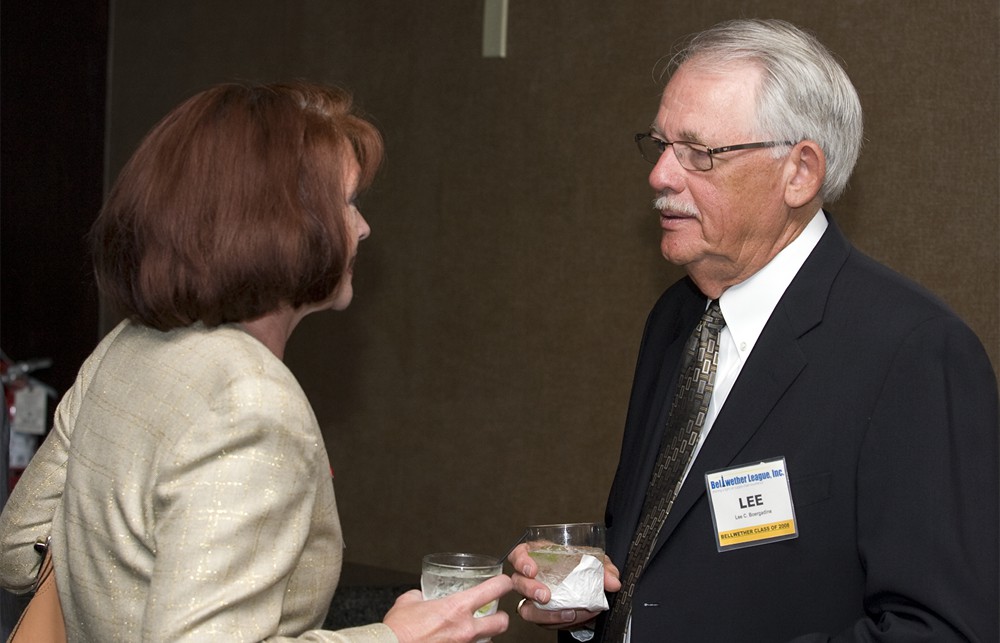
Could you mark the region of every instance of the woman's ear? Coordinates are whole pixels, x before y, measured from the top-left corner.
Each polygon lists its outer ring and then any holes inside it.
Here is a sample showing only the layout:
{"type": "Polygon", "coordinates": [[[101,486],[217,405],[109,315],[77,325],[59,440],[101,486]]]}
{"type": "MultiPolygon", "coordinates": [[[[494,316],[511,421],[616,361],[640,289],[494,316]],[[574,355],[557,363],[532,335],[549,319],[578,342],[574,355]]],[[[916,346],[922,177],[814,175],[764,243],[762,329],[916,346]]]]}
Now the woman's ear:
{"type": "Polygon", "coordinates": [[[785,200],[787,205],[792,208],[798,208],[807,204],[815,198],[819,193],[824,181],[826,169],[825,155],[817,143],[810,140],[803,140],[794,146],[787,160],[788,164],[788,178],[785,185],[785,200]]]}

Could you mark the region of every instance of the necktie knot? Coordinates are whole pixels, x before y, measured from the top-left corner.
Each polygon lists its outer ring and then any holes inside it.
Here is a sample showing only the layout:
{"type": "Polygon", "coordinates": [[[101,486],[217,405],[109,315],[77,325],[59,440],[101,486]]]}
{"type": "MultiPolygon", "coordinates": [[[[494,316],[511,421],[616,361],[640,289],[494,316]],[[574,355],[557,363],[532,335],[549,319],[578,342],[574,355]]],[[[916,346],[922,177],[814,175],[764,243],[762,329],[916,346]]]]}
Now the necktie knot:
{"type": "Polygon", "coordinates": [[[726,324],[724,317],[722,313],[719,300],[716,299],[711,301],[702,318],[703,322],[715,332],[719,332],[726,324]]]}
{"type": "MultiPolygon", "coordinates": [[[[682,364],[682,373],[705,382],[710,378],[714,381],[714,369],[717,362],[719,334],[726,323],[721,311],[719,300],[715,299],[711,301],[698,323],[688,341],[682,364]]],[[[682,378],[682,386],[685,384],[682,378]]]]}

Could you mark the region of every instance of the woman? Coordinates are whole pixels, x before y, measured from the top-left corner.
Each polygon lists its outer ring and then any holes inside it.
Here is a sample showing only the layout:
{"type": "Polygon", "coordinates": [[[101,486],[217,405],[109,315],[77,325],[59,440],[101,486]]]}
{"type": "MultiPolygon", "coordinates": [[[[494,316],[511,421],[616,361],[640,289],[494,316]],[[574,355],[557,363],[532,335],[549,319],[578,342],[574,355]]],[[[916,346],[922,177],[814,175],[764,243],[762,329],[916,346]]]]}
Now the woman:
{"type": "Polygon", "coordinates": [[[102,641],[279,641],[289,637],[313,641],[470,641],[499,634],[507,629],[507,615],[473,619],[475,609],[511,590],[506,575],[440,601],[421,601],[418,590],[402,595],[381,623],[337,632],[319,631],[339,578],[343,545],[327,454],[317,422],[300,386],[281,361],[289,335],[304,316],[318,310],[347,308],[352,298],[352,266],[359,242],[371,232],[354,199],[370,183],[382,157],[382,141],[376,129],[353,112],[349,96],[339,90],[301,83],[264,86],[223,85],[200,93],[173,110],[148,135],[123,170],[91,232],[98,286],[106,302],[117,307],[125,318],[95,349],[57,410],[54,428],[14,491],[0,520],[0,583],[16,592],[29,590],[39,562],[32,543],[49,534],[69,640],[102,641]]]}

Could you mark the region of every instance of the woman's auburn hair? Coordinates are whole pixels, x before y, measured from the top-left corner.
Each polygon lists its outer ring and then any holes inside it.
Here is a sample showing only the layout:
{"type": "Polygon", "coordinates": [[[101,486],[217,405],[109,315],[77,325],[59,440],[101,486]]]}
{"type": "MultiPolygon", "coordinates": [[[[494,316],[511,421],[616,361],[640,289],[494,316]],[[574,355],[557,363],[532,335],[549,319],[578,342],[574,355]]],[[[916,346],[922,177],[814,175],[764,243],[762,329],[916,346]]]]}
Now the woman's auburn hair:
{"type": "Polygon", "coordinates": [[[122,315],[161,331],[201,322],[208,326],[251,320],[285,306],[295,308],[327,300],[335,292],[351,259],[352,240],[346,213],[355,195],[346,194],[345,177],[352,156],[360,165],[359,191],[369,186],[382,160],[383,142],[377,129],[354,111],[350,94],[339,88],[300,82],[264,85],[223,84],[201,92],[176,107],[148,133],[121,172],[90,232],[97,285],[106,302],[122,315]]]}

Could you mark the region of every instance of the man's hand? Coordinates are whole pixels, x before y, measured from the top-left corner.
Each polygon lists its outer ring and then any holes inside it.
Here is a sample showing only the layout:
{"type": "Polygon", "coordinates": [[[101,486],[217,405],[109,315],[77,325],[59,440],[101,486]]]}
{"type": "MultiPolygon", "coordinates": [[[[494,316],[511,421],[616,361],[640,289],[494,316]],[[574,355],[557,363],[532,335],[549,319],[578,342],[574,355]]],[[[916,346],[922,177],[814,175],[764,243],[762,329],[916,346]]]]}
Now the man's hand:
{"type": "MultiPolygon", "coordinates": [[[[507,557],[515,571],[512,575],[515,591],[525,597],[518,606],[518,614],[526,621],[551,629],[575,629],[596,618],[599,613],[580,609],[575,610],[571,609],[553,611],[536,608],[532,601],[545,605],[550,599],[551,594],[548,588],[541,582],[535,579],[538,571],[537,565],[528,553],[527,545],[521,544],[507,557]]],[[[605,591],[616,592],[620,590],[619,569],[605,556],[604,565],[604,581],[605,591]]]]}

